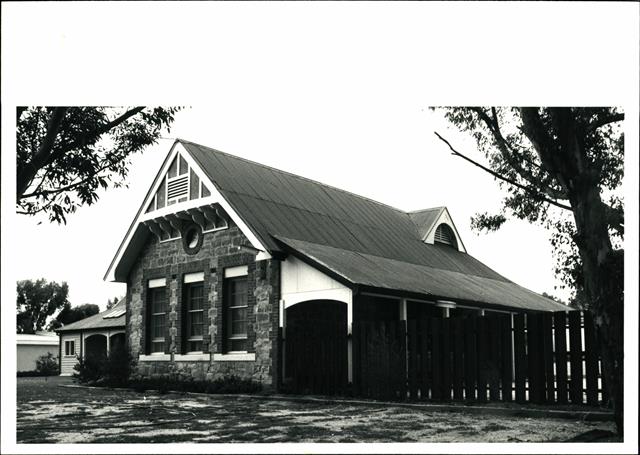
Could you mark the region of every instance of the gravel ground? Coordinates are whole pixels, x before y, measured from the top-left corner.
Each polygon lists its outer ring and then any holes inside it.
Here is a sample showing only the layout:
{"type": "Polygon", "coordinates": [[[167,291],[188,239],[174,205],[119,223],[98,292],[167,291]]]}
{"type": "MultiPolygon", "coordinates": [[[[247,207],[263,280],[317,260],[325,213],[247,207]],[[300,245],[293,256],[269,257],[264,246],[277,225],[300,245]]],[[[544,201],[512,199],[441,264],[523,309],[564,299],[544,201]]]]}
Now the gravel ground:
{"type": "Polygon", "coordinates": [[[60,387],[71,382],[70,378],[18,378],[17,393],[17,442],[22,443],[152,443],[276,442],[563,442],[583,433],[595,430],[614,431],[613,422],[589,422],[577,420],[484,415],[460,411],[452,412],[433,412],[422,409],[390,405],[283,401],[242,397],[198,396],[173,393],[163,394],[117,390],[60,387]]]}

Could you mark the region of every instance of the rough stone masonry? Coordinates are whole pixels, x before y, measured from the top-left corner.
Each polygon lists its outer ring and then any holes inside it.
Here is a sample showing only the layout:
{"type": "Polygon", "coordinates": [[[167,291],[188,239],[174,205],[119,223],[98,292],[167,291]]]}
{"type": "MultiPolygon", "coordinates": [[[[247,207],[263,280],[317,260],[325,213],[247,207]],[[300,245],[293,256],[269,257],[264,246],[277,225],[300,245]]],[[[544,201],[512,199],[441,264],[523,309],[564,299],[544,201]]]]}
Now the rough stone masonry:
{"type": "Polygon", "coordinates": [[[280,262],[274,259],[256,261],[253,254],[239,253],[237,246],[250,243],[237,226],[230,220],[228,228],[204,234],[202,248],[195,254],[187,254],[183,248],[181,239],[160,242],[156,236],[150,236],[130,272],[127,283],[127,336],[129,349],[136,363],[135,374],[149,377],[169,375],[178,379],[212,380],[229,374],[261,382],[267,389],[277,384],[277,350],[279,286],[280,262]],[[245,265],[248,269],[248,353],[255,353],[255,361],[214,360],[214,354],[222,354],[223,288],[224,268],[245,265]],[[210,360],[179,360],[179,355],[184,353],[182,338],[183,300],[183,275],[195,272],[204,272],[204,308],[203,353],[210,353],[210,360]],[[165,352],[169,360],[141,360],[140,356],[148,353],[146,315],[148,309],[147,288],[150,279],[166,278],[167,309],[165,343],[165,352]]]}

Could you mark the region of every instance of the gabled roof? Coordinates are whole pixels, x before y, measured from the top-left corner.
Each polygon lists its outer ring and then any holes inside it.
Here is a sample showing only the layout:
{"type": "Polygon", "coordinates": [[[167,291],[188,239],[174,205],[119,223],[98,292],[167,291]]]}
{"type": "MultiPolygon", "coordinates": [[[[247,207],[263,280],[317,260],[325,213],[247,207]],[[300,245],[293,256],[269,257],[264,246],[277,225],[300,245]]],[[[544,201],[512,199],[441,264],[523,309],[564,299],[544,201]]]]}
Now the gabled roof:
{"type": "MultiPolygon", "coordinates": [[[[558,304],[513,283],[466,253],[447,246],[429,244],[422,241],[447,208],[439,207],[410,213],[331,186],[190,142],[178,139],[174,145],[180,144],[206,180],[213,185],[212,192],[217,194],[256,239],[270,254],[295,252],[313,265],[323,261],[334,274],[343,274],[346,282],[354,285],[363,284],[384,289],[415,292],[439,297],[498,304],[533,309],[559,309],[558,304]]],[[[131,255],[136,249],[124,249],[124,256],[131,255]]]]}
{"type": "Polygon", "coordinates": [[[444,206],[439,207],[429,208],[407,213],[417,227],[420,237],[424,239],[431,230],[445,208],[444,206]]]}
{"type": "Polygon", "coordinates": [[[92,329],[115,328],[124,328],[126,324],[126,311],[122,311],[126,309],[126,299],[122,299],[115,305],[111,308],[102,312],[88,317],[70,324],[56,330],[58,332],[82,331],[92,329]]]}
{"type": "Polygon", "coordinates": [[[479,263],[472,271],[458,263],[451,250],[443,252],[423,243],[417,227],[409,214],[401,210],[343,190],[190,142],[182,141],[185,149],[189,151],[220,192],[243,218],[270,251],[281,251],[280,245],[274,240],[274,236],[303,240],[313,243],[330,245],[334,247],[418,264],[443,267],[466,272],[501,278],[497,273],[479,263]]]}

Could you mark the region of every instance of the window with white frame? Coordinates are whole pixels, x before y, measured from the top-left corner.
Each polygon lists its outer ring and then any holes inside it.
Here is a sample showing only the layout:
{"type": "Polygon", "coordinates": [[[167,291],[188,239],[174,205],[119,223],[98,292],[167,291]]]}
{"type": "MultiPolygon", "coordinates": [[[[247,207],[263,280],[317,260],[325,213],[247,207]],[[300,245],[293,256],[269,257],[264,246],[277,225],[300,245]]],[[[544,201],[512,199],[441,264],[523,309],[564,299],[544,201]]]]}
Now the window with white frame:
{"type": "Polygon", "coordinates": [[[147,333],[149,337],[149,351],[151,354],[156,353],[164,353],[166,342],[166,321],[167,305],[165,281],[163,278],[159,280],[150,280],[148,292],[149,297],[148,299],[149,321],[147,333]]]}
{"type": "Polygon", "coordinates": [[[184,313],[185,317],[184,332],[185,349],[187,353],[203,352],[204,320],[204,305],[205,301],[204,288],[204,274],[202,273],[194,273],[185,275],[184,280],[184,313]]]}
{"type": "Polygon", "coordinates": [[[223,294],[224,308],[224,328],[223,332],[225,337],[224,352],[247,352],[248,348],[248,291],[247,266],[241,266],[226,269],[225,274],[223,294]]]}
{"type": "Polygon", "coordinates": [[[71,356],[75,355],[75,341],[73,340],[68,340],[66,341],[65,342],[65,356],[71,356]]]}

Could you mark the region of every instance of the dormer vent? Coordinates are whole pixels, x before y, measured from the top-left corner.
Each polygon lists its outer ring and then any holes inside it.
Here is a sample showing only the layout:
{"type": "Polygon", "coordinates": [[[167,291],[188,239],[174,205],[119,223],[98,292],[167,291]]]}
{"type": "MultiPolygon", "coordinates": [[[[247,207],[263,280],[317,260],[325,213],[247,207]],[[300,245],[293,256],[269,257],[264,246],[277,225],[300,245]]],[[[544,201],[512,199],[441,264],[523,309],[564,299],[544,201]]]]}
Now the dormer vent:
{"type": "Polygon", "coordinates": [[[437,227],[434,238],[434,243],[439,244],[443,244],[451,246],[457,249],[457,242],[456,237],[451,227],[444,223],[442,223],[437,227]]]}

